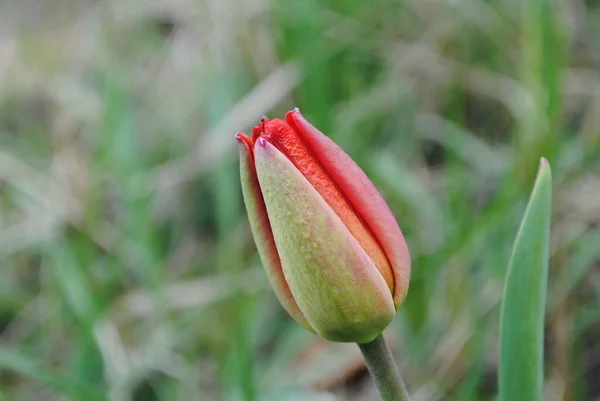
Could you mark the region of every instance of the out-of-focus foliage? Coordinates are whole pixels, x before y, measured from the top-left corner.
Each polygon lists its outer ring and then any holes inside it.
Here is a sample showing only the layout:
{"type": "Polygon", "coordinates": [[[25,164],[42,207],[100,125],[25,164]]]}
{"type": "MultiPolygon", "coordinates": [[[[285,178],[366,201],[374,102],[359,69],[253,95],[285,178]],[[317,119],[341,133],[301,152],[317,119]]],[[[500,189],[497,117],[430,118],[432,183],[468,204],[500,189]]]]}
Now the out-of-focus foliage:
{"type": "Polygon", "coordinates": [[[355,345],[324,343],[295,324],[282,310],[269,289],[248,229],[239,186],[235,132],[249,129],[264,114],[278,118],[294,106],[345,149],[377,185],[400,222],[413,255],[413,276],[407,300],[387,333],[415,400],[493,400],[496,394],[499,303],[510,252],[540,156],[549,157],[555,178],[546,335],[545,399],[592,400],[598,397],[600,318],[599,238],[600,200],[600,5],[597,1],[487,0],[329,0],[248,0],[19,0],[0,3],[0,400],[368,400],[375,396],[355,345]]]}

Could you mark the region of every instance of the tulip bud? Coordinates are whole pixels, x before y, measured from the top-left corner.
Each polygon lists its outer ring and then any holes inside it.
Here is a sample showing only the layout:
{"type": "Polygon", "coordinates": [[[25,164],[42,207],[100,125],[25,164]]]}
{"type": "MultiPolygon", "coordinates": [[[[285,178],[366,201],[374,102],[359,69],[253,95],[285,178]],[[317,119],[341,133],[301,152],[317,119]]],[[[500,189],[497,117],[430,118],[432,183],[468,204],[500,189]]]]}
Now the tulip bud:
{"type": "Polygon", "coordinates": [[[251,228],[260,256],[276,295],[289,314],[302,325],[331,341],[364,343],[373,340],[392,321],[395,311],[406,297],[410,275],[410,256],[402,233],[385,202],[365,174],[343,150],[303,118],[298,109],[287,113],[285,121],[262,119],[249,138],[241,132],[236,137],[240,145],[240,167],[242,188],[251,228]]]}

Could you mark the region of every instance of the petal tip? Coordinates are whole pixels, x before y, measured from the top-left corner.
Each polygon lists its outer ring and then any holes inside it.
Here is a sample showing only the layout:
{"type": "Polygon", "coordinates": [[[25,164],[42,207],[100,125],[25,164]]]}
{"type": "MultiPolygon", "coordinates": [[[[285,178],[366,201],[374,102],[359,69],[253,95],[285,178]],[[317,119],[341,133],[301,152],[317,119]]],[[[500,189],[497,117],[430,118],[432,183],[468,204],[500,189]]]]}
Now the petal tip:
{"type": "Polygon", "coordinates": [[[266,148],[267,146],[267,140],[265,138],[261,137],[259,137],[256,141],[256,145],[262,147],[262,148],[266,148]]]}
{"type": "Polygon", "coordinates": [[[238,132],[235,136],[235,138],[238,142],[240,146],[240,149],[244,149],[244,144],[249,152],[251,148],[252,150],[252,139],[243,133],[242,132],[238,132]]]}
{"type": "Polygon", "coordinates": [[[296,123],[297,119],[303,119],[303,117],[298,107],[295,107],[295,108],[291,110],[286,113],[285,118],[286,123],[295,129],[299,128],[298,127],[296,123]]]}
{"type": "Polygon", "coordinates": [[[297,107],[293,108],[293,109],[286,113],[286,119],[288,118],[292,118],[297,115],[301,116],[301,113],[299,108],[297,107]]]}

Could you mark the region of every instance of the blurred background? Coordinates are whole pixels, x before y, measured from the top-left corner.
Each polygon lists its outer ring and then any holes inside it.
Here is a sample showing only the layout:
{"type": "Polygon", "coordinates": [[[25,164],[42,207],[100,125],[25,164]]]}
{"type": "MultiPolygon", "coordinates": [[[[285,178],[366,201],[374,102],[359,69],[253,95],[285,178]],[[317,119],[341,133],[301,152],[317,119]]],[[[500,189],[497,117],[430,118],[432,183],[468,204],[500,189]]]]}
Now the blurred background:
{"type": "Polygon", "coordinates": [[[496,400],[498,313],[507,261],[541,155],[549,158],[555,179],[551,262],[546,333],[545,400],[600,400],[600,2],[593,0],[236,0],[2,0],[0,12],[0,400],[113,400],[353,401],[378,399],[355,344],[330,344],[305,331],[285,314],[269,287],[250,233],[239,186],[236,131],[249,132],[263,114],[280,118],[294,106],[349,153],[376,184],[394,212],[409,242],[413,261],[413,275],[408,297],[386,334],[415,400],[496,400]]]}

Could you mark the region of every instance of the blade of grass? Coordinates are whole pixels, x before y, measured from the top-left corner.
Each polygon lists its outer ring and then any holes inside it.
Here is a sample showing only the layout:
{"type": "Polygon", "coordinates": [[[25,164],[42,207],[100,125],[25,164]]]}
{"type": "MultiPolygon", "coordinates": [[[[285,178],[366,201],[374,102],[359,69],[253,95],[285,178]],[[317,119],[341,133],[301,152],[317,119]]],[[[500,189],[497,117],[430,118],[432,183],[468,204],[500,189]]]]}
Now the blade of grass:
{"type": "Polygon", "coordinates": [[[5,370],[10,371],[27,376],[47,386],[60,394],[67,396],[73,400],[81,400],[100,401],[105,399],[96,387],[80,381],[76,378],[62,375],[56,373],[51,369],[42,365],[39,361],[25,356],[15,351],[7,349],[0,349],[0,371],[5,370]]]}
{"type": "Polygon", "coordinates": [[[552,187],[550,166],[546,160],[542,159],[535,184],[513,248],[513,252],[506,277],[500,324],[500,359],[499,386],[500,400],[507,401],[518,400],[541,401],[543,396],[543,364],[544,320],[546,301],[549,254],[549,241],[552,187]]]}

